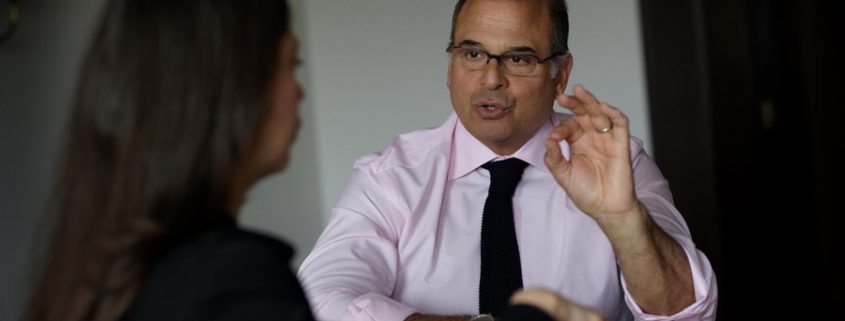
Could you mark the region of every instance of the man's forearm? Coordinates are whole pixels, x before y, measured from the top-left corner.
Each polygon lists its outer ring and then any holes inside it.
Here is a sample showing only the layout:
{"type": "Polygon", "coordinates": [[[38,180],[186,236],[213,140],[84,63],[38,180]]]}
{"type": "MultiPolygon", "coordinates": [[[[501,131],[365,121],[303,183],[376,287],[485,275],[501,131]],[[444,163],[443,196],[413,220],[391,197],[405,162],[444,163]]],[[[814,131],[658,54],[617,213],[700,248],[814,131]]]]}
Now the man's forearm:
{"type": "Polygon", "coordinates": [[[673,315],[695,302],[694,290],[689,262],[682,247],[651,220],[645,207],[640,203],[637,211],[621,222],[606,222],[601,225],[611,242],[619,262],[628,290],[643,311],[650,314],[661,315],[673,315]]]}

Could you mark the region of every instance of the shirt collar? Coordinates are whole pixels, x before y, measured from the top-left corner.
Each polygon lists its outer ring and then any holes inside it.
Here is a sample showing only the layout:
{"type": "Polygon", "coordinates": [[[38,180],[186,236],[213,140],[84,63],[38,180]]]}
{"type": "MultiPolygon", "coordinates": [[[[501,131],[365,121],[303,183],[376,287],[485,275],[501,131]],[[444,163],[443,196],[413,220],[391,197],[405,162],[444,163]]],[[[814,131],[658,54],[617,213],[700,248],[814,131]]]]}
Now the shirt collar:
{"type": "MultiPolygon", "coordinates": [[[[545,151],[544,142],[553,128],[559,121],[559,116],[554,112],[537,133],[518,150],[513,155],[502,156],[498,155],[474,137],[464,126],[459,119],[456,123],[456,126],[453,134],[452,153],[452,158],[450,174],[448,179],[452,180],[466,175],[482,165],[492,160],[501,160],[513,157],[520,159],[526,162],[530,165],[546,172],[549,171],[544,162],[544,157],[545,151]]],[[[561,143],[564,154],[568,156],[568,147],[565,141],[561,143]]]]}

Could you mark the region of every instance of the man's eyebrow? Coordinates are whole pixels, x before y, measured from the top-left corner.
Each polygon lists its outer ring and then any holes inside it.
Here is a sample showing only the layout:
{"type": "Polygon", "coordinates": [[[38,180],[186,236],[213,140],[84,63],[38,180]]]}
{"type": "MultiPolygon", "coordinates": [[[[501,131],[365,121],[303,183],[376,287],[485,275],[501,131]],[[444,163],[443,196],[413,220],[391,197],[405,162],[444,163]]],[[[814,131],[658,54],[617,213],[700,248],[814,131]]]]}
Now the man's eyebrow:
{"type": "MultiPolygon", "coordinates": [[[[511,53],[517,52],[522,53],[535,53],[536,55],[536,50],[531,47],[527,46],[515,46],[517,47],[512,47],[506,52],[511,53]]],[[[482,47],[481,43],[473,40],[468,39],[462,41],[454,46],[456,47],[482,47]]]]}
{"type": "Polygon", "coordinates": [[[472,40],[463,40],[463,41],[455,45],[457,47],[469,46],[473,47],[477,47],[481,45],[479,42],[472,40]]]}
{"type": "Polygon", "coordinates": [[[509,50],[509,52],[525,52],[536,53],[536,52],[533,48],[525,46],[520,46],[518,47],[511,47],[509,50]]]}

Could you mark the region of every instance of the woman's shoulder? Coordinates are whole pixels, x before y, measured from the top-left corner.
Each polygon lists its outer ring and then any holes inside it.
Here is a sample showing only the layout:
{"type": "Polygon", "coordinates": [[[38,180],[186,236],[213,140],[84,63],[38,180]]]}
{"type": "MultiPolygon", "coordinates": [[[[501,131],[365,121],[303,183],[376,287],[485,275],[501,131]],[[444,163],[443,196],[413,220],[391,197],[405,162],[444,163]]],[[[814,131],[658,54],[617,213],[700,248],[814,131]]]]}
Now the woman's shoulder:
{"type": "Polygon", "coordinates": [[[159,274],[163,274],[165,280],[176,281],[172,278],[182,274],[184,282],[192,280],[201,284],[200,288],[210,290],[231,287],[258,286],[263,287],[281,284],[291,284],[297,280],[286,277],[290,272],[289,262],[293,254],[293,249],[283,241],[260,233],[245,230],[235,227],[212,230],[197,239],[178,246],[163,256],[152,265],[151,275],[154,279],[159,274]]]}
{"type": "Polygon", "coordinates": [[[207,263],[213,265],[207,268],[207,276],[214,279],[221,286],[239,286],[243,287],[252,286],[262,288],[275,285],[284,285],[298,288],[299,284],[290,267],[290,260],[293,255],[294,251],[289,245],[279,239],[255,232],[238,229],[233,229],[216,239],[209,242],[209,249],[206,257],[207,263]]]}
{"type": "Polygon", "coordinates": [[[288,311],[293,307],[307,309],[307,302],[296,277],[290,267],[289,262],[293,252],[292,248],[281,240],[262,234],[233,227],[209,231],[200,238],[181,244],[154,261],[142,288],[129,314],[139,316],[127,320],[192,320],[211,311],[218,313],[249,310],[240,308],[253,305],[257,302],[274,302],[272,310],[287,306],[288,311]]]}
{"type": "Polygon", "coordinates": [[[286,263],[290,260],[294,252],[290,245],[279,239],[261,233],[245,230],[238,228],[231,228],[219,231],[213,231],[195,243],[198,245],[195,249],[210,257],[208,259],[219,261],[226,261],[230,260],[241,261],[245,260],[252,261],[276,261],[280,260],[286,263]]]}

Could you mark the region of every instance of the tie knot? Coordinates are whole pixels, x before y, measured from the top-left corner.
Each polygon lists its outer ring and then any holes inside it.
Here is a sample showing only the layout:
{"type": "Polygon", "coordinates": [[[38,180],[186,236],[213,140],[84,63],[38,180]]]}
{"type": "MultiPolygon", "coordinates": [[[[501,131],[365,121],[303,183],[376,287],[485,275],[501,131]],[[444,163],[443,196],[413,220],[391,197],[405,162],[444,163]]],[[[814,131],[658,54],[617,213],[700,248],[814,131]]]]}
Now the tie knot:
{"type": "Polygon", "coordinates": [[[481,167],[486,169],[490,172],[491,178],[490,192],[501,193],[512,195],[515,190],[517,184],[518,184],[525,169],[528,164],[520,159],[514,158],[510,158],[505,160],[493,162],[493,161],[484,164],[481,167]]]}
{"type": "Polygon", "coordinates": [[[498,161],[491,161],[484,164],[480,167],[487,169],[491,174],[491,176],[512,176],[521,177],[524,170],[528,164],[525,162],[517,158],[509,158],[504,160],[498,161]]]}

